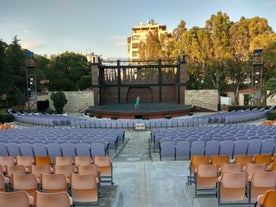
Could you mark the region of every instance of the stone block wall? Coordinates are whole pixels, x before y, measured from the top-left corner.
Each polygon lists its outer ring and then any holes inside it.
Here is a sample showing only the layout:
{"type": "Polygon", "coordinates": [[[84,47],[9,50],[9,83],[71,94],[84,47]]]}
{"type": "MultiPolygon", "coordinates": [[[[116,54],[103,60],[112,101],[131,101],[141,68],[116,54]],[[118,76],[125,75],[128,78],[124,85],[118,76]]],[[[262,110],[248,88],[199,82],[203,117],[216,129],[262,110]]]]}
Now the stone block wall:
{"type": "MultiPolygon", "coordinates": [[[[65,96],[68,101],[64,108],[64,111],[65,113],[70,112],[79,112],[86,107],[90,106],[94,106],[94,92],[92,91],[64,91],[65,96]]],[[[49,101],[49,105],[50,109],[54,110],[53,103],[50,97],[52,93],[53,92],[49,92],[48,95],[38,96],[37,95],[37,100],[40,101],[50,100],[49,101]]]]}
{"type": "Polygon", "coordinates": [[[215,111],[219,110],[218,109],[218,102],[219,104],[218,98],[219,98],[217,90],[186,90],[185,93],[185,104],[188,105],[194,105],[215,111]]]}

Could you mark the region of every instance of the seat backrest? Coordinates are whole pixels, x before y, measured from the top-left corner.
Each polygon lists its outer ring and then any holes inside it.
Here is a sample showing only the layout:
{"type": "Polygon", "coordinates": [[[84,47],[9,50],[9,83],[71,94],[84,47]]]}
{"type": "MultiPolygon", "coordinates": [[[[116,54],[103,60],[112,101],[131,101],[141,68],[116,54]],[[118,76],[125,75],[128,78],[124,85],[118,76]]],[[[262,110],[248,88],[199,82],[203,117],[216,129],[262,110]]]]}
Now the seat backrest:
{"type": "Polygon", "coordinates": [[[34,157],[34,154],[33,149],[31,144],[27,143],[20,143],[19,146],[20,152],[22,156],[29,156],[34,157]]]}
{"type": "Polygon", "coordinates": [[[91,153],[92,157],[99,156],[105,156],[106,154],[105,144],[96,142],[95,143],[91,143],[90,147],[91,151],[91,153]]]}
{"type": "Polygon", "coordinates": [[[76,144],[76,155],[79,156],[91,156],[90,149],[89,145],[85,143],[80,143],[76,144]]]}
{"type": "Polygon", "coordinates": [[[217,141],[208,141],[206,142],[205,151],[205,155],[211,156],[212,155],[218,155],[219,151],[219,142],[217,141]]]}
{"type": "Polygon", "coordinates": [[[234,142],[234,146],[233,157],[235,157],[237,155],[245,155],[247,154],[248,146],[248,141],[246,140],[239,140],[234,142]]]}
{"type": "Polygon", "coordinates": [[[254,163],[265,163],[267,167],[271,162],[272,160],[272,155],[270,154],[256,154],[253,158],[254,163]]]}
{"type": "Polygon", "coordinates": [[[63,157],[67,157],[68,156],[72,158],[74,158],[76,155],[75,147],[73,143],[64,143],[61,145],[62,153],[63,157]]]}
{"type": "Polygon", "coordinates": [[[222,201],[239,201],[243,200],[245,196],[246,183],[246,176],[245,172],[223,172],[221,176],[221,179],[219,183],[219,199],[222,201]]]}
{"type": "Polygon", "coordinates": [[[263,193],[267,190],[275,190],[275,181],[276,177],[275,173],[271,172],[268,172],[256,171],[252,173],[251,178],[251,186],[250,184],[251,189],[251,191],[250,189],[251,194],[250,196],[252,201],[256,201],[258,196],[258,195],[265,194],[263,193]]]}
{"type": "Polygon", "coordinates": [[[19,165],[23,165],[26,169],[27,172],[30,172],[31,168],[32,165],[34,161],[32,156],[17,156],[16,159],[16,164],[19,165]]]}
{"type": "Polygon", "coordinates": [[[19,207],[29,207],[30,205],[29,196],[27,192],[23,191],[18,191],[16,192],[0,192],[0,202],[2,206],[6,206],[6,207],[10,206],[10,207],[14,206],[19,207]]]}
{"type": "Polygon", "coordinates": [[[73,161],[71,157],[69,156],[64,156],[62,157],[59,156],[55,157],[55,165],[72,165],[73,163],[73,161]]]}
{"type": "Polygon", "coordinates": [[[55,207],[70,207],[70,199],[68,193],[64,192],[50,193],[45,193],[37,191],[35,196],[35,200],[34,202],[36,207],[50,207],[48,206],[55,207]]]}
{"type": "Polygon", "coordinates": [[[85,175],[88,174],[93,174],[97,177],[100,178],[100,172],[96,164],[91,164],[89,165],[78,165],[78,173],[81,174],[85,175]]]}
{"type": "Polygon", "coordinates": [[[48,156],[36,156],[35,159],[35,165],[40,166],[41,165],[45,165],[46,164],[51,166],[52,165],[52,161],[50,157],[48,156]]]}
{"type": "Polygon", "coordinates": [[[26,170],[24,166],[22,165],[16,165],[12,166],[7,166],[7,176],[11,177],[13,173],[14,174],[26,174],[26,170]]]}
{"type": "Polygon", "coordinates": [[[12,156],[0,156],[0,164],[3,168],[6,173],[7,167],[8,166],[13,166],[15,163],[14,157],[12,156]]]}
{"type": "Polygon", "coordinates": [[[93,174],[72,174],[70,178],[71,180],[71,188],[78,189],[90,189],[97,188],[96,176],[93,174]]]}
{"type": "Polygon", "coordinates": [[[261,164],[253,163],[248,163],[245,167],[245,171],[247,174],[247,176],[251,176],[252,173],[256,171],[264,171],[266,170],[266,166],[265,163],[259,163],[261,164]]]}
{"type": "Polygon", "coordinates": [[[195,171],[195,169],[200,165],[198,164],[203,164],[208,165],[210,161],[209,160],[209,156],[199,155],[194,155],[191,157],[190,166],[190,174],[193,175],[195,171]]]}
{"type": "Polygon", "coordinates": [[[249,143],[248,148],[248,152],[246,153],[254,155],[259,154],[260,154],[262,143],[263,142],[259,139],[252,139],[254,140],[249,140],[248,143],[249,143]]]}
{"type": "Polygon", "coordinates": [[[50,174],[52,173],[51,166],[47,164],[43,165],[32,165],[31,170],[32,173],[35,174],[37,178],[40,178],[41,176],[41,174],[50,174]]]}
{"type": "Polygon", "coordinates": [[[35,175],[31,173],[29,174],[14,174],[12,175],[13,185],[13,190],[16,191],[23,190],[27,192],[28,192],[29,195],[34,196],[37,189],[37,179],[35,175]]]}
{"type": "Polygon", "coordinates": [[[191,156],[194,155],[204,155],[205,147],[205,142],[203,141],[193,141],[191,145],[191,156]]]}
{"type": "Polygon", "coordinates": [[[21,156],[19,148],[17,143],[8,143],[6,144],[8,151],[9,155],[14,157],[15,158],[17,156],[21,156]]]}
{"type": "Polygon", "coordinates": [[[221,165],[225,163],[229,163],[230,161],[229,155],[213,155],[211,158],[211,164],[215,164],[219,167],[221,167],[221,165]]]}
{"type": "Polygon", "coordinates": [[[59,144],[57,143],[50,143],[47,145],[48,155],[52,158],[50,159],[54,160],[56,156],[62,156],[61,148],[59,144]]]}
{"type": "Polygon", "coordinates": [[[42,192],[48,193],[61,192],[67,192],[67,183],[66,178],[64,174],[42,174],[41,177],[41,184],[42,192]]]}
{"type": "Polygon", "coordinates": [[[48,156],[48,152],[46,146],[44,144],[38,143],[37,143],[33,144],[34,157],[35,156],[48,156]]]}
{"type": "Polygon", "coordinates": [[[222,163],[221,169],[221,173],[226,172],[240,172],[242,171],[242,167],[241,163],[224,163],[223,165],[222,163]]]}
{"type": "Polygon", "coordinates": [[[68,164],[70,165],[55,165],[54,168],[54,173],[57,174],[63,174],[68,178],[70,177],[72,173],[74,173],[75,170],[73,165],[71,164],[72,165],[68,164]]]}
{"type": "Polygon", "coordinates": [[[276,199],[276,191],[274,190],[269,190],[265,192],[263,199],[263,207],[275,207],[276,199]]]}
{"type": "Polygon", "coordinates": [[[234,158],[234,163],[241,163],[241,164],[243,167],[247,165],[248,163],[253,162],[253,156],[251,155],[236,155],[234,158]]]}
{"type": "Polygon", "coordinates": [[[75,156],[74,160],[75,166],[82,165],[89,165],[93,163],[93,161],[90,156],[75,156]]]}
{"type": "Polygon", "coordinates": [[[234,148],[234,141],[230,140],[225,140],[227,141],[222,141],[220,142],[220,146],[219,155],[230,155],[228,156],[232,157],[234,148]]]}
{"type": "Polygon", "coordinates": [[[275,140],[273,138],[269,138],[267,139],[263,139],[262,142],[261,154],[273,154],[274,149],[275,145],[275,140]]]}

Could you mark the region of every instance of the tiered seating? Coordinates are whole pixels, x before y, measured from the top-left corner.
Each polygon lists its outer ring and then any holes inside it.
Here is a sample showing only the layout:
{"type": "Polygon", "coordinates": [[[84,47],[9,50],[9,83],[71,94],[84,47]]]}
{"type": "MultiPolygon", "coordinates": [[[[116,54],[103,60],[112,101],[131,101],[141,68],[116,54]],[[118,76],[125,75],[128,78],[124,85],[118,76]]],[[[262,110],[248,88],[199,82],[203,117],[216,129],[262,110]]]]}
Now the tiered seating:
{"type": "Polygon", "coordinates": [[[262,155],[258,154],[252,158],[252,156],[239,155],[235,157],[234,162],[230,162],[230,158],[226,156],[208,156],[196,155],[191,157],[190,164],[190,174],[187,178],[187,185],[195,184],[195,195],[210,194],[216,194],[218,199],[218,206],[229,205],[237,206],[235,205],[253,206],[257,201],[258,196],[263,194],[268,190],[275,190],[276,186],[276,171],[271,171],[271,167],[274,163],[275,155],[274,158],[270,155],[262,155]]]}
{"type": "Polygon", "coordinates": [[[151,141],[154,152],[160,152],[161,159],[169,157],[170,159],[173,153],[175,155],[175,159],[181,159],[176,155],[181,155],[183,160],[183,154],[185,153],[187,159],[193,155],[228,155],[232,158],[239,154],[245,155],[249,154],[253,155],[258,154],[274,154],[276,138],[276,126],[248,125],[226,125],[224,126],[215,126],[183,128],[169,128],[165,129],[161,128],[151,130],[151,141]],[[163,142],[175,142],[175,148],[168,147],[168,144],[162,145],[163,142]],[[177,145],[181,140],[186,142],[182,149],[177,145]],[[188,143],[189,141],[189,148],[187,152],[188,143]],[[162,152],[166,151],[166,153],[162,152]]]}
{"type": "Polygon", "coordinates": [[[23,128],[19,129],[0,131],[0,155],[22,156],[44,156],[49,155],[53,158],[56,156],[69,156],[73,157],[85,154],[90,156],[103,155],[108,155],[109,149],[117,151],[118,146],[124,139],[124,130],[120,129],[82,129],[60,128],[23,128]],[[103,145],[103,150],[99,149],[98,145],[103,145]],[[79,150],[86,148],[86,151],[79,150]]]}
{"type": "MultiPolygon", "coordinates": [[[[26,168],[18,163],[19,160],[25,160],[22,156],[22,158],[13,159],[13,165],[5,165],[9,163],[4,161],[10,159],[10,157],[1,157],[3,162],[0,162],[0,166],[5,166],[7,170],[2,172],[0,175],[0,191],[5,192],[16,191],[21,192],[23,191],[27,193],[29,203],[35,206],[39,199],[37,196],[43,195],[49,193],[65,193],[68,197],[70,206],[73,204],[83,204],[87,205],[94,204],[99,204],[99,197],[100,187],[104,181],[113,184],[113,172],[112,161],[109,156],[95,156],[93,160],[89,157],[75,157],[74,160],[70,157],[55,157],[55,162],[53,162],[49,156],[47,157],[35,157],[35,163],[32,163],[30,168],[26,168]]],[[[5,201],[4,197],[7,195],[5,193],[0,195],[0,201],[2,205],[5,201]]],[[[10,207],[14,205],[6,205],[10,207]]]]}

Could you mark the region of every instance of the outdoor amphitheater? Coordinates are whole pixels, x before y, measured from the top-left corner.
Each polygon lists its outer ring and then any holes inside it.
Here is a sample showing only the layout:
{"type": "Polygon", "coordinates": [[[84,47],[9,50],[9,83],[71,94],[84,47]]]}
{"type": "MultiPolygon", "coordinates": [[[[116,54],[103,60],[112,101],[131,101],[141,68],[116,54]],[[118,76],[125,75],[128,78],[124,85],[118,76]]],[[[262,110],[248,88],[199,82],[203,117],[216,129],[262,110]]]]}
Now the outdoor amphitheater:
{"type": "Polygon", "coordinates": [[[19,192],[25,191],[32,199],[28,199],[29,205],[43,202],[43,195],[50,193],[63,195],[62,202],[68,201],[68,206],[83,204],[101,206],[127,207],[132,206],[187,206],[209,207],[226,205],[231,206],[254,206],[259,195],[263,195],[268,190],[275,190],[275,151],[276,129],[275,125],[267,123],[266,116],[273,108],[265,109],[242,110],[229,112],[210,112],[169,118],[145,119],[115,119],[90,117],[84,114],[61,115],[34,113],[21,113],[10,110],[10,114],[14,117],[14,123],[1,125],[0,136],[0,161],[2,168],[2,191],[19,192]],[[97,184],[89,186],[83,183],[92,181],[97,184]],[[65,181],[62,188],[61,180],[65,181]],[[60,176],[55,182],[55,176],[60,176]],[[32,176],[36,179],[28,178],[32,176]]]}

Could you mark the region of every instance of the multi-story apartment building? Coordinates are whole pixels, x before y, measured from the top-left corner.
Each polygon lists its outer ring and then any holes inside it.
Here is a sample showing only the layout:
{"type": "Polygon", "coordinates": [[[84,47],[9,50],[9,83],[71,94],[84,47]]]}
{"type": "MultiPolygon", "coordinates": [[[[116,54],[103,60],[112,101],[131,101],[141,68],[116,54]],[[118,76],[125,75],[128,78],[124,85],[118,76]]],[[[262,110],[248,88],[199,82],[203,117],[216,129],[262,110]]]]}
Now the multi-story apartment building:
{"type": "Polygon", "coordinates": [[[145,24],[141,23],[132,28],[132,33],[129,37],[128,35],[128,57],[130,61],[137,60],[139,59],[139,46],[141,41],[145,41],[149,32],[152,31],[157,30],[159,35],[163,33],[167,32],[166,27],[166,25],[157,24],[154,20],[150,20],[145,24]]]}

